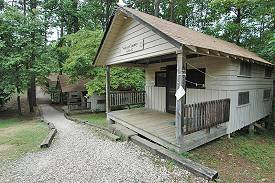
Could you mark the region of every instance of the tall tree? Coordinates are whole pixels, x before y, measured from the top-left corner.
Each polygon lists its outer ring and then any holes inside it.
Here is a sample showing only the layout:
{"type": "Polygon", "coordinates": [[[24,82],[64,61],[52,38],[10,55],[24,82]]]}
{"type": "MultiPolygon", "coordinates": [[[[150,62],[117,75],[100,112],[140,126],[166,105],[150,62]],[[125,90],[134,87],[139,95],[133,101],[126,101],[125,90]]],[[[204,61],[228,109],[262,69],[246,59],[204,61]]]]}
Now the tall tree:
{"type": "Polygon", "coordinates": [[[154,16],[159,17],[160,9],[160,0],[155,0],[154,3],[154,16]]]}

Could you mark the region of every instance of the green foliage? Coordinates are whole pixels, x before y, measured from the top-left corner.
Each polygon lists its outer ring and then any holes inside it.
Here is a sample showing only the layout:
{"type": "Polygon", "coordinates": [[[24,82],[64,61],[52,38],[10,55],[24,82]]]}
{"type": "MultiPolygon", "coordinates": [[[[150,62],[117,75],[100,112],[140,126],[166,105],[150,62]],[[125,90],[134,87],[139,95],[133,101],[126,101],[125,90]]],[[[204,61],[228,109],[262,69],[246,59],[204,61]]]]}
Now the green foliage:
{"type": "Polygon", "coordinates": [[[0,14],[0,23],[1,21],[0,30],[0,38],[1,42],[0,53],[1,51],[0,60],[1,60],[0,65],[1,67],[0,72],[4,78],[0,82],[1,94],[0,98],[2,99],[2,102],[6,102],[11,96],[15,90],[15,86],[19,95],[27,86],[28,73],[25,64],[25,57],[26,53],[24,48],[27,44],[25,37],[26,25],[25,26],[26,19],[17,9],[13,8],[8,8],[5,12],[0,14]]]}
{"type": "Polygon", "coordinates": [[[0,60],[1,60],[0,67],[1,65],[0,73],[4,75],[0,82],[0,100],[2,104],[8,100],[15,91],[18,95],[22,94],[31,85],[31,76],[42,77],[47,75],[56,68],[56,58],[52,47],[46,45],[42,32],[44,31],[44,25],[42,19],[39,15],[41,12],[37,9],[32,9],[27,12],[22,11],[16,7],[6,5],[5,10],[0,13],[0,53],[1,51],[0,60]]]}
{"type": "Polygon", "coordinates": [[[93,59],[94,59],[98,48],[102,37],[102,31],[97,30],[95,31],[83,30],[79,31],[79,32],[65,36],[62,47],[59,48],[62,53],[67,56],[64,66],[64,71],[70,76],[77,79],[83,77],[90,77],[91,75],[91,71],[93,67],[91,63],[93,59]]]}
{"type": "MultiPolygon", "coordinates": [[[[92,95],[93,93],[102,94],[105,92],[105,83],[106,77],[105,68],[101,67],[96,67],[92,66],[91,62],[95,59],[96,53],[100,43],[102,36],[102,32],[98,30],[94,31],[84,30],[79,31],[79,32],[65,36],[63,46],[59,48],[63,54],[67,56],[64,66],[64,70],[66,74],[70,76],[72,80],[85,79],[90,80],[87,85],[89,95],[92,95]]],[[[126,68],[118,67],[111,67],[111,89],[114,90],[144,90],[144,72],[139,69],[126,68]]]]}

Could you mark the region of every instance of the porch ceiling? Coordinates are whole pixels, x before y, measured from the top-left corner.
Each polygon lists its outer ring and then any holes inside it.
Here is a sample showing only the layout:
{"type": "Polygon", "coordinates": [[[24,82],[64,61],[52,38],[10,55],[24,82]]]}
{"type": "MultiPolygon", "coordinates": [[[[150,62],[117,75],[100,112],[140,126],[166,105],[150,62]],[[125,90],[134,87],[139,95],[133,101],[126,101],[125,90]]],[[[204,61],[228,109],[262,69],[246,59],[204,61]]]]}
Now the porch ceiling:
{"type": "MultiPolygon", "coordinates": [[[[170,54],[158,56],[144,59],[142,59],[130,62],[125,63],[117,64],[116,65],[128,67],[146,67],[148,65],[157,63],[172,62],[177,60],[175,52],[174,54],[170,54]]],[[[188,54],[186,57],[187,59],[206,56],[208,55],[194,54],[188,54]]]]}

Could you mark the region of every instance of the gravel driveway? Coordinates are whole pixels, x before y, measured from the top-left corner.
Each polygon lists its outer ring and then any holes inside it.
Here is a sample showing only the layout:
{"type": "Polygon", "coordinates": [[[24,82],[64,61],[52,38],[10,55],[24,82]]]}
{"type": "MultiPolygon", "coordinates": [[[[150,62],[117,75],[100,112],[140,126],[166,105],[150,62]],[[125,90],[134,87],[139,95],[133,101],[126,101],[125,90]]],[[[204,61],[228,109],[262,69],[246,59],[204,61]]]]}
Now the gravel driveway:
{"type": "Polygon", "coordinates": [[[0,182],[18,182],[22,183],[27,182],[104,182],[201,182],[205,180],[195,177],[188,172],[170,163],[154,155],[130,142],[114,142],[107,139],[95,130],[89,127],[67,120],[62,113],[46,104],[41,106],[43,113],[45,119],[54,123],[58,131],[58,133],[51,147],[36,153],[30,153],[9,165],[4,169],[0,170],[0,182]]]}

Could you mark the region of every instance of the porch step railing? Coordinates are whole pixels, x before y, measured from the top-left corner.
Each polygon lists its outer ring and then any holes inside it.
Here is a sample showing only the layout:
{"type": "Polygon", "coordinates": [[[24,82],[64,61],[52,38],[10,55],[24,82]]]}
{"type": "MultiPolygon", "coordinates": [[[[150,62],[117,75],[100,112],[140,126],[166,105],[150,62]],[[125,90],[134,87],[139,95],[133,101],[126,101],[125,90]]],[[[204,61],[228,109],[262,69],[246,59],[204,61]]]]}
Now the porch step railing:
{"type": "Polygon", "coordinates": [[[145,91],[113,91],[111,92],[110,93],[110,105],[111,107],[118,106],[123,106],[139,104],[145,104],[145,91]]]}
{"type": "Polygon", "coordinates": [[[69,111],[80,110],[87,110],[91,109],[91,102],[73,102],[66,104],[68,105],[68,109],[69,111]]]}
{"type": "Polygon", "coordinates": [[[210,127],[216,126],[219,124],[229,121],[230,109],[230,99],[220,99],[222,100],[217,100],[204,102],[193,104],[189,104],[185,105],[184,110],[185,119],[184,124],[184,128],[183,130],[185,135],[198,131],[205,129],[210,129],[210,127]]]}

